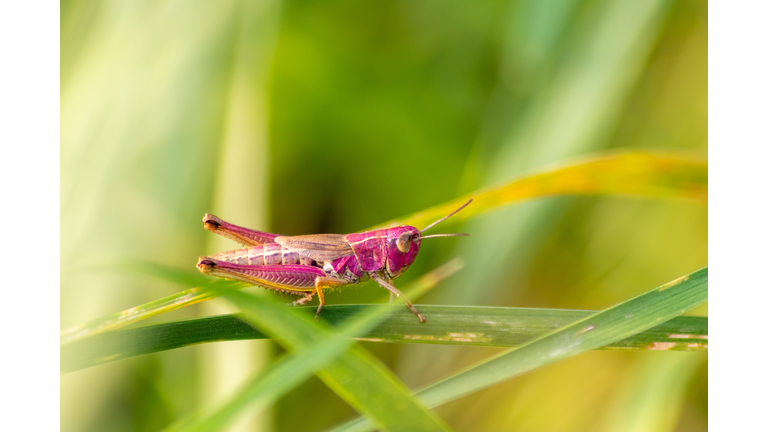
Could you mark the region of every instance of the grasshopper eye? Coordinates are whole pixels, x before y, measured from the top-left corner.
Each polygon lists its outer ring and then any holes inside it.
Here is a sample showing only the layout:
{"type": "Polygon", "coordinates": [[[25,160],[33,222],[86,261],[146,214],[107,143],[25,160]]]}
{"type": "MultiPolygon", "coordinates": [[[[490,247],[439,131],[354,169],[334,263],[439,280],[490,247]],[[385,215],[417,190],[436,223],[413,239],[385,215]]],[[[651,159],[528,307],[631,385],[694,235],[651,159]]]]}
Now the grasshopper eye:
{"type": "Polygon", "coordinates": [[[402,253],[407,253],[410,249],[412,241],[412,236],[410,232],[406,232],[398,236],[396,243],[397,249],[402,253]]]}

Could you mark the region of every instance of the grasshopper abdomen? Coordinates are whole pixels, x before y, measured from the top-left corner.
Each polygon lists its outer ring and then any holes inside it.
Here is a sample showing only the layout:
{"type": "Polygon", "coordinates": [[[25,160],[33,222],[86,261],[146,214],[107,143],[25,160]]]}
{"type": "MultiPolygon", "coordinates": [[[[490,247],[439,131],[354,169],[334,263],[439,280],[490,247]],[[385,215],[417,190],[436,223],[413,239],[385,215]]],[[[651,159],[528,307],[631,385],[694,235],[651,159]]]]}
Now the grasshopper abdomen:
{"type": "Polygon", "coordinates": [[[298,253],[292,250],[283,247],[276,243],[269,243],[267,244],[254,246],[221,253],[211,256],[210,258],[235,264],[260,266],[269,265],[299,265],[318,266],[317,262],[309,258],[303,257],[298,253]]]}

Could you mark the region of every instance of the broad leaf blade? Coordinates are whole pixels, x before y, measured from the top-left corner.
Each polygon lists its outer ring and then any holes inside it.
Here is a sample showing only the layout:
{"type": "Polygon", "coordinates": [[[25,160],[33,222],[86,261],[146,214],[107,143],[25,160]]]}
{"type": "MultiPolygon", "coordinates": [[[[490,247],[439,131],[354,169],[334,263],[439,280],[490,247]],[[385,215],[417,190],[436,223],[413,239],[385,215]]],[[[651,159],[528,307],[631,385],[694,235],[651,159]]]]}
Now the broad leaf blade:
{"type": "MultiPolygon", "coordinates": [[[[708,295],[708,268],[704,268],[610,308],[589,316],[534,340],[516,349],[502,353],[467,369],[444,380],[429,386],[417,393],[428,406],[435,407],[559,360],[621,340],[665,322],[707,301],[708,295]]],[[[371,424],[365,419],[357,419],[339,427],[334,431],[371,431],[371,424]]]]}
{"type": "MultiPolygon", "coordinates": [[[[428,324],[424,325],[413,319],[413,314],[401,307],[389,311],[381,323],[366,333],[359,333],[357,337],[361,340],[376,342],[467,345],[480,346],[515,347],[597,312],[591,311],[549,309],[418,305],[418,309],[429,319],[428,324]]],[[[131,357],[203,343],[268,338],[264,334],[250,326],[235,315],[222,315],[109,332],[64,346],[61,352],[61,372],[65,373],[131,357]]],[[[631,337],[605,346],[599,349],[664,349],[682,351],[708,350],[708,317],[678,317],[631,337]]],[[[330,325],[345,325],[356,316],[368,313],[378,305],[333,305],[323,308],[323,317],[330,325]]],[[[314,316],[315,307],[296,308],[307,316],[314,316]]]]}

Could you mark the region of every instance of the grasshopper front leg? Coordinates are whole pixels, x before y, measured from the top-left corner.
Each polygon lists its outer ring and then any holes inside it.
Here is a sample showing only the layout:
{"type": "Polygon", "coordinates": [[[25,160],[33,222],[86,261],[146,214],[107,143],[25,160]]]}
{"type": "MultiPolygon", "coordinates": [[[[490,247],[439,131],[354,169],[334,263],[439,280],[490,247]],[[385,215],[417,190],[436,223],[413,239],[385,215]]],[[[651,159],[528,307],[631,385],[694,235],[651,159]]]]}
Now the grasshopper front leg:
{"type": "MultiPolygon", "coordinates": [[[[376,281],[380,286],[386,289],[392,294],[399,298],[403,293],[395,287],[391,282],[391,280],[389,280],[378,273],[372,272],[369,276],[376,281]]],[[[404,301],[406,305],[419,319],[421,323],[424,323],[426,320],[418,311],[413,305],[410,301],[404,298],[404,301]]]]}

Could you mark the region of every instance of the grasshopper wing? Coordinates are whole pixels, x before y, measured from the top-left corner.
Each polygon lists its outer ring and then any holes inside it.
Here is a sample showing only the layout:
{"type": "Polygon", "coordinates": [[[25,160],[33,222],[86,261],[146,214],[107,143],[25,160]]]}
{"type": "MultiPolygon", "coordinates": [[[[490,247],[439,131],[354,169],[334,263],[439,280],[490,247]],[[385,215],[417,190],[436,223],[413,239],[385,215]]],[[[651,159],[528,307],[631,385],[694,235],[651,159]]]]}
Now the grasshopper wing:
{"type": "Polygon", "coordinates": [[[296,252],[301,255],[312,259],[316,261],[331,261],[354,253],[352,248],[344,239],[344,235],[338,234],[319,234],[315,235],[293,236],[280,236],[275,238],[274,241],[284,247],[296,252]]]}

